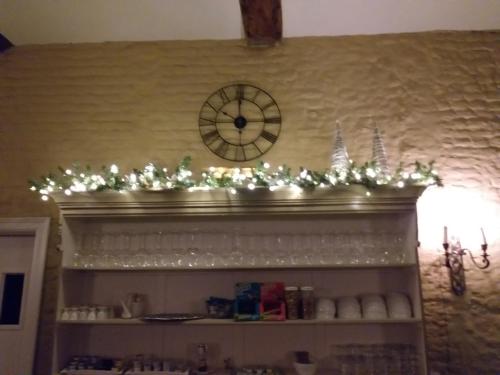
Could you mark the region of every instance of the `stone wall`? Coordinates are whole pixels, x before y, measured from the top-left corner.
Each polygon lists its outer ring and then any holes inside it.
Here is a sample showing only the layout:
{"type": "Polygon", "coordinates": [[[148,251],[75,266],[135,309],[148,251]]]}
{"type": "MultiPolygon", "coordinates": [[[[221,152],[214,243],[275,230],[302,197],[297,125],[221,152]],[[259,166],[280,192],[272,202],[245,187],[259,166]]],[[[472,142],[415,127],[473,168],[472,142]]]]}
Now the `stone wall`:
{"type": "MultiPolygon", "coordinates": [[[[115,163],[127,170],[153,160],[173,167],[185,155],[192,155],[195,170],[211,165],[234,166],[213,155],[202,145],[197,126],[198,112],[203,101],[217,88],[233,82],[248,82],[267,90],[278,101],[283,117],[282,132],[278,141],[264,158],[272,164],[285,163],[295,168],[303,165],[317,170],[328,167],[335,120],[340,120],[351,159],[363,162],[371,157],[372,128],[376,123],[383,132],[391,163],[435,160],[447,188],[428,190],[419,203],[422,273],[429,353],[431,368],[445,374],[498,374],[500,370],[500,268],[498,264],[500,238],[500,32],[440,32],[400,35],[306,38],[284,40],[280,46],[268,49],[248,48],[243,41],[209,41],[20,46],[0,55],[0,216],[49,216],[54,219],[46,269],[36,363],[37,374],[45,374],[50,358],[57,279],[60,255],[55,248],[57,209],[53,202],[43,203],[28,190],[27,179],[78,161],[96,166],[115,163]],[[463,297],[453,297],[439,254],[442,224],[433,220],[443,200],[452,195],[459,198],[450,204],[459,211],[464,201],[459,194],[473,194],[488,211],[487,234],[491,242],[492,268],[479,272],[467,261],[468,293],[463,297]]],[[[471,245],[479,248],[479,239],[471,245]]]]}

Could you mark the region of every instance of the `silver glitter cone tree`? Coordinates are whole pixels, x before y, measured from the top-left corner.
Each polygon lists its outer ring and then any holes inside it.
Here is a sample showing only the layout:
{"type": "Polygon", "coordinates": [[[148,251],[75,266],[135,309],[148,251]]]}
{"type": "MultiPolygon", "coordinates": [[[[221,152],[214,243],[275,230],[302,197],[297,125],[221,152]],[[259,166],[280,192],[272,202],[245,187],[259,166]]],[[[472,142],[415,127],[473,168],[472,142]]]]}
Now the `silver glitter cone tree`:
{"type": "Polygon", "coordinates": [[[381,135],[377,127],[374,129],[373,146],[373,161],[375,162],[376,166],[380,168],[381,172],[385,175],[389,175],[389,168],[388,166],[386,152],[381,135]]]}
{"type": "Polygon", "coordinates": [[[349,159],[346,147],[343,140],[339,123],[337,121],[336,131],[336,135],[334,147],[333,152],[331,156],[331,169],[334,169],[338,171],[344,170],[348,170],[349,166],[349,159]]]}

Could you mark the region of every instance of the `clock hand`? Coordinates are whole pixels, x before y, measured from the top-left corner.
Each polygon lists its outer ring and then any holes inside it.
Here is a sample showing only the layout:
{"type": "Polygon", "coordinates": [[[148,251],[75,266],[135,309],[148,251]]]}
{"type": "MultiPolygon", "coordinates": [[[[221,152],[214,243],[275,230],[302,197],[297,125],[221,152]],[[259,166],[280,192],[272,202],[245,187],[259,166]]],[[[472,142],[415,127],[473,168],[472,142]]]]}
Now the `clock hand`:
{"type": "Polygon", "coordinates": [[[242,103],[241,99],[242,98],[238,99],[238,117],[242,116],[241,115],[241,103],[242,103]]]}
{"type": "Polygon", "coordinates": [[[240,129],[238,130],[239,134],[239,144],[241,147],[242,143],[242,130],[240,129]]]}
{"type": "Polygon", "coordinates": [[[235,119],[235,117],[230,115],[226,112],[224,111],[222,111],[220,112],[226,116],[231,117],[229,118],[235,119]]]}
{"type": "MultiPolygon", "coordinates": [[[[264,119],[250,119],[245,121],[248,123],[256,123],[260,122],[260,123],[264,122],[264,119]]],[[[221,119],[223,120],[217,120],[216,123],[221,124],[221,123],[234,124],[234,120],[227,120],[221,119]]],[[[229,117],[231,117],[230,115],[229,117]]]]}

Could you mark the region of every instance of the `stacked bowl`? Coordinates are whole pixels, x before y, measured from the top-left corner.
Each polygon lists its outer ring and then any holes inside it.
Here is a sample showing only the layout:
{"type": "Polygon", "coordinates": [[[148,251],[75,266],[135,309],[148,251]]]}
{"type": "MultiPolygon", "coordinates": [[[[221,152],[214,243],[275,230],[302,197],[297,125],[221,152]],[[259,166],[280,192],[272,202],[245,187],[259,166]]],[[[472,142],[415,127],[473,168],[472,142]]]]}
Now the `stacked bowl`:
{"type": "Polygon", "coordinates": [[[361,310],[359,302],[357,298],[349,296],[350,297],[340,297],[337,302],[337,313],[339,319],[361,319],[361,310]]]}
{"type": "Polygon", "coordinates": [[[381,295],[373,294],[363,295],[361,299],[362,303],[363,319],[387,319],[388,315],[384,299],[381,295]]]}
{"type": "Polygon", "coordinates": [[[394,292],[395,293],[388,293],[386,296],[388,313],[390,318],[397,319],[407,319],[412,317],[412,311],[410,301],[407,295],[402,293],[398,293],[394,292]]]}

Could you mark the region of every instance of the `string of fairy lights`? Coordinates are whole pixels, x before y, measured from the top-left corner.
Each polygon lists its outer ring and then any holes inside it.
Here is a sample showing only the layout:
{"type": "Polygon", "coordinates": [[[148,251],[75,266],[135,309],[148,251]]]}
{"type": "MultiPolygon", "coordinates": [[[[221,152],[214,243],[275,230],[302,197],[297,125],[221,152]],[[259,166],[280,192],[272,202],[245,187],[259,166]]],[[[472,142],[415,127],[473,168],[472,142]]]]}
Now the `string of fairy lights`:
{"type": "Polygon", "coordinates": [[[57,173],[51,173],[38,179],[30,181],[31,190],[40,193],[42,201],[48,201],[52,193],[63,193],[69,196],[75,193],[113,191],[121,192],[136,191],[156,191],[185,190],[189,192],[200,190],[226,189],[232,194],[237,194],[241,189],[252,190],[259,188],[265,188],[271,191],[287,188],[299,191],[320,188],[325,189],[343,185],[364,185],[367,189],[366,194],[371,196],[371,191],[381,186],[388,186],[399,188],[416,185],[442,185],[442,181],[434,167],[434,161],[427,164],[418,161],[404,169],[401,164],[393,173],[389,173],[374,160],[358,165],[351,160],[341,167],[332,167],[324,171],[316,171],[302,167],[295,173],[285,164],[272,168],[270,164],[262,161],[252,168],[221,168],[211,167],[203,171],[196,178],[190,168],[192,157],[186,156],[171,172],[166,168],[150,163],[141,169],[134,169],[130,172],[122,174],[117,164],[102,167],[98,172],[88,166],[83,167],[76,165],[66,169],[59,167],[57,173]]]}

